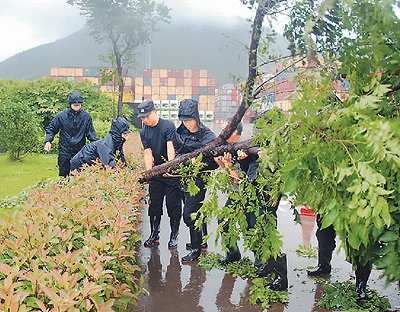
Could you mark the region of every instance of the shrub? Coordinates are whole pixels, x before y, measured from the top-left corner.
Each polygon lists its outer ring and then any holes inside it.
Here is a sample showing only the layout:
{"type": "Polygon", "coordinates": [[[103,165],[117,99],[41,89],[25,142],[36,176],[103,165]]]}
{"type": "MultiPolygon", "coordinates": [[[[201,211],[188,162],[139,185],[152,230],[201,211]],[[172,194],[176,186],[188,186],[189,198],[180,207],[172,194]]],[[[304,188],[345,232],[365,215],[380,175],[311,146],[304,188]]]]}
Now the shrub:
{"type": "Polygon", "coordinates": [[[139,223],[144,190],[138,182],[139,171],[119,166],[113,171],[109,168],[103,169],[100,164],[88,167],[68,180],[60,179],[46,187],[33,191],[20,211],[16,212],[11,222],[1,222],[0,227],[0,311],[125,311],[128,303],[135,303],[142,290],[143,281],[137,274],[140,269],[136,262],[135,255],[136,244],[140,240],[139,223]]]}

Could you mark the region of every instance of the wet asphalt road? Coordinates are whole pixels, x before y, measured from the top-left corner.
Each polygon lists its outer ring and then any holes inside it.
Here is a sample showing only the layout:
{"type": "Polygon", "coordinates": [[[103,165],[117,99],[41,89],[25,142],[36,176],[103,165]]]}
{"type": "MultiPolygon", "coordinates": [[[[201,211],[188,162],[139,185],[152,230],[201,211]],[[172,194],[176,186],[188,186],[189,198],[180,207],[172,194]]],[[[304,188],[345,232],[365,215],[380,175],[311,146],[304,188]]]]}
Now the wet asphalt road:
{"type": "MultiPolygon", "coordinates": [[[[250,305],[246,300],[251,282],[238,277],[233,277],[218,269],[206,270],[197,266],[197,262],[186,264],[181,263],[181,257],[189,253],[185,248],[185,243],[190,241],[187,227],[182,220],[178,248],[169,250],[167,245],[169,238],[169,219],[165,213],[162,219],[160,245],[151,248],[139,247],[138,258],[145,281],[145,287],[151,294],[141,296],[138,307],[134,307],[131,311],[150,312],[170,312],[191,311],[196,312],[233,311],[268,311],[281,312],[326,311],[315,306],[322,293],[324,287],[307,276],[305,269],[316,264],[316,259],[300,257],[295,251],[299,245],[311,244],[317,246],[315,235],[316,226],[314,217],[305,217],[302,225],[294,223],[289,202],[282,202],[278,211],[278,228],[283,236],[283,252],[288,254],[289,301],[288,305],[275,304],[267,310],[263,309],[260,305],[256,306],[250,305]]],[[[385,288],[384,281],[379,279],[380,273],[373,269],[368,285],[380,294],[389,298],[394,311],[396,307],[400,310],[400,300],[399,289],[396,284],[392,284],[385,288]]],[[[335,250],[332,262],[333,271],[330,278],[332,282],[350,280],[354,281],[355,277],[350,264],[346,262],[344,252],[335,250]]],[[[219,245],[214,245],[214,239],[212,236],[208,242],[208,252],[223,253],[219,245]]],[[[147,238],[149,234],[149,227],[146,213],[143,213],[143,239],[147,238]]],[[[215,222],[209,225],[209,232],[216,228],[215,222]]],[[[252,253],[244,253],[241,247],[242,255],[253,258],[252,253]]]]}

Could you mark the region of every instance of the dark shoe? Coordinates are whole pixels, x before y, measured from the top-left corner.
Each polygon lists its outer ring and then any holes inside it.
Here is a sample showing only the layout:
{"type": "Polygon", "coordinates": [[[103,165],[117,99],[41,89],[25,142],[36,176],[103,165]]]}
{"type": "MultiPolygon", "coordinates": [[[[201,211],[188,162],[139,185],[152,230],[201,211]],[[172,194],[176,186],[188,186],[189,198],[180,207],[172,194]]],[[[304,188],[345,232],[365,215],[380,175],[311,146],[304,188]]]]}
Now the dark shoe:
{"type": "Polygon", "coordinates": [[[190,251],[190,253],[183,257],[182,258],[182,262],[186,262],[197,261],[201,254],[202,254],[202,250],[200,249],[194,249],[190,251]]]}
{"type": "MultiPolygon", "coordinates": [[[[208,244],[206,243],[204,244],[202,244],[201,247],[203,250],[203,251],[207,251],[208,247],[208,244]]],[[[192,246],[191,243],[186,243],[186,250],[192,250],[192,246]]]]}
{"type": "Polygon", "coordinates": [[[367,293],[366,289],[368,280],[372,269],[372,264],[368,263],[364,265],[361,264],[358,258],[355,259],[357,267],[355,272],[356,278],[356,291],[358,292],[359,296],[358,300],[363,300],[367,299],[367,293]]]}
{"type": "Polygon", "coordinates": [[[367,299],[366,288],[367,285],[362,281],[358,281],[357,283],[356,281],[356,291],[357,291],[359,295],[358,299],[363,300],[367,299]]]}
{"type": "Polygon", "coordinates": [[[287,267],[287,259],[286,254],[282,254],[282,256],[277,258],[276,260],[272,259],[270,260],[271,264],[270,264],[273,268],[274,273],[275,271],[275,276],[273,282],[270,283],[267,287],[272,290],[277,291],[286,291],[288,288],[287,267]]]}
{"type": "Polygon", "coordinates": [[[150,235],[150,237],[144,242],[144,246],[146,247],[150,247],[155,245],[159,245],[159,235],[153,236],[155,235],[150,235]]]}
{"type": "Polygon", "coordinates": [[[168,243],[168,248],[176,248],[178,244],[178,238],[180,222],[180,218],[178,219],[171,219],[170,222],[170,226],[171,230],[170,239],[168,243]]]}
{"type": "Polygon", "coordinates": [[[287,279],[283,278],[279,275],[277,275],[274,280],[274,281],[270,283],[267,287],[272,290],[277,291],[286,291],[288,288],[288,283],[287,279]]]}
{"type": "Polygon", "coordinates": [[[273,265],[275,261],[274,259],[269,259],[267,263],[262,265],[263,266],[255,271],[257,272],[255,272],[258,277],[265,277],[269,274],[274,272],[273,269],[273,265]]]}
{"type": "Polygon", "coordinates": [[[149,238],[144,242],[144,246],[147,247],[149,247],[160,244],[159,243],[159,238],[160,226],[161,216],[150,216],[150,226],[151,232],[149,238]]]}
{"type": "Polygon", "coordinates": [[[241,259],[241,255],[239,251],[235,251],[237,252],[229,253],[223,258],[218,259],[218,261],[219,263],[225,265],[234,262],[239,261],[241,259]]]}
{"type": "Polygon", "coordinates": [[[323,264],[319,264],[315,267],[306,271],[308,276],[317,277],[325,275],[329,275],[331,272],[331,265],[326,263],[321,263],[323,264]]]}
{"type": "Polygon", "coordinates": [[[264,266],[264,264],[262,260],[257,258],[256,258],[254,262],[254,267],[258,269],[264,266]]]}

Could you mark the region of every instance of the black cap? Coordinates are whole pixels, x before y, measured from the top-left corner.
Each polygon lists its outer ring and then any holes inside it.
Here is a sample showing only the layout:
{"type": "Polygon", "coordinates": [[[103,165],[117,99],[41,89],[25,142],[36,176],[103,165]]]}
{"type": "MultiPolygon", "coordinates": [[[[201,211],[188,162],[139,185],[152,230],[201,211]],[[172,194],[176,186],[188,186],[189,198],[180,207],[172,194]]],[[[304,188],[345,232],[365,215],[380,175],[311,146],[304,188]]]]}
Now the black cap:
{"type": "Polygon", "coordinates": [[[139,113],[138,113],[137,117],[141,117],[148,116],[154,109],[155,111],[155,106],[152,100],[147,100],[138,105],[138,109],[139,113]]]}
{"type": "Polygon", "coordinates": [[[73,104],[82,104],[83,102],[82,94],[79,92],[70,92],[68,95],[68,102],[70,105],[73,104]]]}

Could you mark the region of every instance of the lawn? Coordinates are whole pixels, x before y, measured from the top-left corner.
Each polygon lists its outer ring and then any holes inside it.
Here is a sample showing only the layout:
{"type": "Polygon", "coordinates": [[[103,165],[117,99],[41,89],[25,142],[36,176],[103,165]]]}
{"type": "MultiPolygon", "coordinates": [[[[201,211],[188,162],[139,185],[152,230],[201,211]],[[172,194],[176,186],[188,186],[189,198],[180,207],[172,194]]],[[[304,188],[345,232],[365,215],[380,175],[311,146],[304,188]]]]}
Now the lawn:
{"type": "Polygon", "coordinates": [[[34,185],[35,183],[48,178],[54,178],[58,176],[57,159],[57,154],[33,154],[26,157],[21,161],[11,161],[7,153],[0,153],[0,200],[2,200],[6,197],[12,197],[16,195],[26,187],[34,185]]]}

